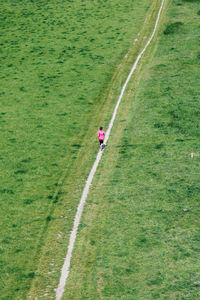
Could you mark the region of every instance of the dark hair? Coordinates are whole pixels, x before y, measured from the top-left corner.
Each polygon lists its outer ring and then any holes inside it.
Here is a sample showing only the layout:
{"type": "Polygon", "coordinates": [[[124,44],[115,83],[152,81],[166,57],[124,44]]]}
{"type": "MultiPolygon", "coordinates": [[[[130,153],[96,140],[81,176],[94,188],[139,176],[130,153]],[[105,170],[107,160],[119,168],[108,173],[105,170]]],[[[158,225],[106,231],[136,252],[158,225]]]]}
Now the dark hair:
{"type": "Polygon", "coordinates": [[[100,127],[100,130],[103,130],[103,127],[100,127]]]}

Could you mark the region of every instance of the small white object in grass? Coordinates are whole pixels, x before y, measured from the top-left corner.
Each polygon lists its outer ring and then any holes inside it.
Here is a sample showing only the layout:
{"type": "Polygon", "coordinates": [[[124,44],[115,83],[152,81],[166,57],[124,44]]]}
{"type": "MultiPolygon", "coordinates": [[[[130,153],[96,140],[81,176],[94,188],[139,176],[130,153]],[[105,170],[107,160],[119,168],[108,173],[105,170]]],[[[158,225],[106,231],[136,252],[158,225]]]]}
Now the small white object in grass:
{"type": "Polygon", "coordinates": [[[189,210],[185,208],[183,210],[184,212],[188,212],[189,210]]]}
{"type": "Polygon", "coordinates": [[[190,154],[191,158],[195,157],[194,156],[194,153],[192,151],[190,154]]]}
{"type": "Polygon", "coordinates": [[[57,239],[60,239],[62,237],[62,233],[58,233],[57,239]]]}

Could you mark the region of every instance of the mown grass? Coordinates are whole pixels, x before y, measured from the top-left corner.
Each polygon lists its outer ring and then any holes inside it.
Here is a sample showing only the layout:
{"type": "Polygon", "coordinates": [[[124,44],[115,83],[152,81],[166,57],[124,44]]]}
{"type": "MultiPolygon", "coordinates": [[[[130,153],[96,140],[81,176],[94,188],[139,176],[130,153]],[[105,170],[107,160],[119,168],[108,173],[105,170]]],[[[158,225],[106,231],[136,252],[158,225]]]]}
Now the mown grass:
{"type": "MultiPolygon", "coordinates": [[[[107,90],[116,68],[132,44],[143,23],[151,1],[98,1],[52,1],[1,1],[0,23],[2,32],[0,55],[2,70],[1,75],[0,114],[1,138],[0,167],[1,171],[0,190],[0,217],[1,235],[0,262],[1,274],[0,281],[1,299],[25,299],[32,282],[31,298],[39,289],[44,297],[44,289],[50,282],[49,277],[53,276],[53,282],[57,284],[66,247],[65,240],[69,236],[77,204],[87,175],[95,157],[98,145],[96,141],[96,131],[101,122],[103,126],[108,123],[116,98],[107,97],[107,90]]],[[[118,89],[112,91],[112,95],[116,95],[128,71],[127,67],[119,77],[118,89]]],[[[55,286],[51,285],[53,296],[55,286]]]]}
{"type": "Polygon", "coordinates": [[[157,38],[148,50],[130,85],[119,111],[109,144],[105,151],[104,156],[93,183],[87,202],[78,237],[73,257],[71,271],[65,294],[63,299],[174,299],[199,299],[200,274],[199,253],[200,249],[199,220],[199,196],[200,192],[199,179],[200,156],[199,141],[199,58],[198,41],[199,29],[198,2],[180,1],[170,1],[161,25],[157,38]],[[174,29],[169,34],[165,34],[166,27],[177,22],[182,22],[181,28],[174,29]]]}

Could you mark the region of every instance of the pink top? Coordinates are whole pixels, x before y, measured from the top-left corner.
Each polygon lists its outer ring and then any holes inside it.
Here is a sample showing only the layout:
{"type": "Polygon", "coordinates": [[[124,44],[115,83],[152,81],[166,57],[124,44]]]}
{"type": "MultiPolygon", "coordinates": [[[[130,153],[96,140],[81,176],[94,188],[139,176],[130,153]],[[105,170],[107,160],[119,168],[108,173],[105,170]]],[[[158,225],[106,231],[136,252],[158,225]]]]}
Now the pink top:
{"type": "Polygon", "coordinates": [[[98,132],[98,136],[99,140],[103,141],[104,139],[105,134],[104,130],[99,130],[98,132]]]}

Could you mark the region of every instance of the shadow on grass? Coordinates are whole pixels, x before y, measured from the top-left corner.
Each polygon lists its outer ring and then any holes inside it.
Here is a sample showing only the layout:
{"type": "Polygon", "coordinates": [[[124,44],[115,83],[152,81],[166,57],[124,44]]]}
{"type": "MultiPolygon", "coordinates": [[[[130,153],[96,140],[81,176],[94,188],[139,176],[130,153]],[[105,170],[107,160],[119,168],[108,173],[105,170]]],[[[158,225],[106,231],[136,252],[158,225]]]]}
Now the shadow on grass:
{"type": "Polygon", "coordinates": [[[183,22],[175,22],[170,24],[169,24],[163,32],[165,35],[174,34],[180,32],[181,27],[182,29],[183,22]]]}

